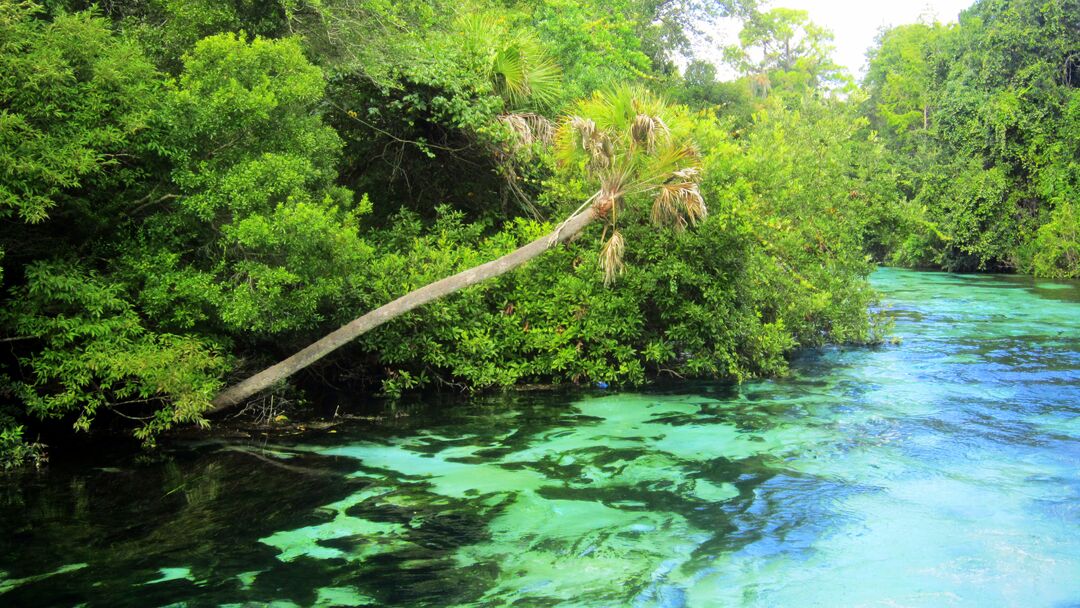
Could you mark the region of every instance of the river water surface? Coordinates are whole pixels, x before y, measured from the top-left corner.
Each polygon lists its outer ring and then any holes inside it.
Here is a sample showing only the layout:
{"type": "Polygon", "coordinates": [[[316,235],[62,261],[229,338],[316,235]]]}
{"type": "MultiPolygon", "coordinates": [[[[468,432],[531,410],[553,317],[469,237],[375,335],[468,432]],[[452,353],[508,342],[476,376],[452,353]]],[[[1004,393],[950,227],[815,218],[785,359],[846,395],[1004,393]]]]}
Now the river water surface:
{"type": "Polygon", "coordinates": [[[23,606],[776,606],[957,606],[1080,607],[1080,284],[1040,282],[1031,279],[879,270],[872,279],[895,314],[899,344],[875,349],[830,349],[799,355],[788,378],[741,385],[687,384],[642,392],[549,393],[451,404],[431,402],[407,408],[408,416],[347,424],[293,443],[251,444],[212,442],[172,447],[164,456],[115,456],[0,481],[0,605],[23,606]]]}

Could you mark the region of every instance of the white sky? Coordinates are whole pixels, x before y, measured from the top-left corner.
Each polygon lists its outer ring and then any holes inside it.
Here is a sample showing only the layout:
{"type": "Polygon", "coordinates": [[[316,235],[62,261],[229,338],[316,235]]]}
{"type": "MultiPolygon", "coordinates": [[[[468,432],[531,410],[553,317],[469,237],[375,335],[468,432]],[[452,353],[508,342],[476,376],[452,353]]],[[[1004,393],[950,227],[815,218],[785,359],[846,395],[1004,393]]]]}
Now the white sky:
{"type": "MultiPolygon", "coordinates": [[[[859,79],[865,72],[865,54],[881,28],[917,22],[924,16],[926,21],[956,22],[959,12],[973,4],[974,0],[864,0],[860,2],[840,0],[772,0],[759,9],[763,11],[779,7],[793,8],[807,11],[811,21],[832,31],[834,35],[834,59],[859,79]]],[[[734,23],[724,30],[716,33],[717,42],[722,45],[737,44],[740,24],[734,23]]],[[[710,52],[700,53],[706,57],[713,56],[710,52]]],[[[720,65],[721,73],[727,72],[720,65]]]]}

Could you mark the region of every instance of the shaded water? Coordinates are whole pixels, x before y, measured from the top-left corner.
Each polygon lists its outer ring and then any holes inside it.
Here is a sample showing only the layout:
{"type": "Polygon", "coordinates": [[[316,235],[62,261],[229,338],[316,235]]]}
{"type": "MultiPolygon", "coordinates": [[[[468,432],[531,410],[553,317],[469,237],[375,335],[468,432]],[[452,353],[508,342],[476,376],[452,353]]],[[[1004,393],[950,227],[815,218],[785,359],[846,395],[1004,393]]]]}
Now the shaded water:
{"type": "Polygon", "coordinates": [[[0,487],[0,605],[197,606],[233,605],[320,606],[1080,606],[1080,285],[998,277],[967,277],[881,269],[873,279],[895,311],[902,344],[878,349],[832,349],[800,356],[790,378],[731,386],[699,384],[639,393],[545,394],[453,406],[419,406],[406,418],[352,425],[293,444],[262,446],[214,443],[179,447],[160,462],[138,462],[129,457],[54,469],[0,487]]]}

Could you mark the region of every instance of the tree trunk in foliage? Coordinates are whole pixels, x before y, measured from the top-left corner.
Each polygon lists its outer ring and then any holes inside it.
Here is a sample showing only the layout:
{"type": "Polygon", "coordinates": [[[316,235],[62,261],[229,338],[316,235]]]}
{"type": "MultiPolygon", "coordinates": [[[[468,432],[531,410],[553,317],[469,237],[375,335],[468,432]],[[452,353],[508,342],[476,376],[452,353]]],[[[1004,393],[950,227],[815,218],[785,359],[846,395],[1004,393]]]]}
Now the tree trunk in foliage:
{"type": "Polygon", "coordinates": [[[240,404],[269,387],[287,378],[355,339],[366,332],[422,305],[488,279],[499,276],[519,267],[557,244],[564,243],[579,233],[596,217],[591,206],[567,220],[555,231],[493,261],[468,269],[415,290],[352,321],[284,360],[224,390],[213,399],[211,413],[221,412],[240,404]]]}

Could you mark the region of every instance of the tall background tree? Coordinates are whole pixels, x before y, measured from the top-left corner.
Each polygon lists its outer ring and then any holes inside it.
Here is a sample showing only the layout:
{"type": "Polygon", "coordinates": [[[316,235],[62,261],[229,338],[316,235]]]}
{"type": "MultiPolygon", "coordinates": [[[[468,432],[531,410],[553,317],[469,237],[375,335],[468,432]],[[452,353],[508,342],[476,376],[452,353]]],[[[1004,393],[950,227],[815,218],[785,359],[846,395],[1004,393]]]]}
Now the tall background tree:
{"type": "Polygon", "coordinates": [[[764,97],[773,88],[786,92],[803,93],[822,89],[842,83],[848,78],[831,58],[833,34],[826,29],[810,21],[807,11],[783,8],[776,8],[764,13],[755,14],[747,19],[739,35],[739,45],[725,48],[725,57],[729,63],[750,79],[756,95],[764,97]]]}

